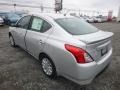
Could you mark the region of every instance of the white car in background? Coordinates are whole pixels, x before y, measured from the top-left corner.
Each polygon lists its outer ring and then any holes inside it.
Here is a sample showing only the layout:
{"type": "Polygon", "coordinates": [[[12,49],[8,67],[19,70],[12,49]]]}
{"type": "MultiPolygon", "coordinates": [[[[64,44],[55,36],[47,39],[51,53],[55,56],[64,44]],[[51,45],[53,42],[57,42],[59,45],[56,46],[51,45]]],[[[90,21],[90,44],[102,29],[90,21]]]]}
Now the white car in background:
{"type": "Polygon", "coordinates": [[[96,22],[101,23],[102,21],[102,19],[97,17],[93,17],[95,23],[96,22]]]}
{"type": "Polygon", "coordinates": [[[89,17],[88,16],[88,21],[89,23],[93,23],[94,21],[94,19],[89,17]]]}
{"type": "Polygon", "coordinates": [[[83,18],[86,22],[93,23],[94,21],[94,19],[89,17],[83,17],[83,18]]]}
{"type": "Polygon", "coordinates": [[[0,16],[0,25],[3,25],[4,23],[3,17],[2,19],[0,16]]]}
{"type": "Polygon", "coordinates": [[[103,16],[105,17],[101,17],[102,22],[107,22],[108,18],[107,20],[107,17],[103,16]]]}

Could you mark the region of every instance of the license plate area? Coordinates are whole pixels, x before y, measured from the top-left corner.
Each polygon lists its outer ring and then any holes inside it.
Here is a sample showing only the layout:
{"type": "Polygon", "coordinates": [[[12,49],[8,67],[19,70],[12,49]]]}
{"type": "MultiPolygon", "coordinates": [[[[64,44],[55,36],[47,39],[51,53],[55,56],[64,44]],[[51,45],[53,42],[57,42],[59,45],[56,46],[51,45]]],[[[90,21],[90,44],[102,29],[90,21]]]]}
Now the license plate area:
{"type": "Polygon", "coordinates": [[[108,47],[107,46],[101,49],[101,56],[104,56],[108,51],[108,47]]]}

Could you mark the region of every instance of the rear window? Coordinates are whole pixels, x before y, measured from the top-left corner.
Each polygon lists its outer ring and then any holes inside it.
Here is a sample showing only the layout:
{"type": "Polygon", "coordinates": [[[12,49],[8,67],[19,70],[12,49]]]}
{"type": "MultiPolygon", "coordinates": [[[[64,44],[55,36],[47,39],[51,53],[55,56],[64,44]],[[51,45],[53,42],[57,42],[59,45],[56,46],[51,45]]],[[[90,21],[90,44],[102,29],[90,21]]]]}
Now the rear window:
{"type": "Polygon", "coordinates": [[[55,19],[56,23],[57,23],[64,29],[69,33],[73,35],[82,35],[96,32],[98,31],[98,29],[90,24],[79,18],[73,18],[75,17],[71,18],[65,18],[55,19]]]}

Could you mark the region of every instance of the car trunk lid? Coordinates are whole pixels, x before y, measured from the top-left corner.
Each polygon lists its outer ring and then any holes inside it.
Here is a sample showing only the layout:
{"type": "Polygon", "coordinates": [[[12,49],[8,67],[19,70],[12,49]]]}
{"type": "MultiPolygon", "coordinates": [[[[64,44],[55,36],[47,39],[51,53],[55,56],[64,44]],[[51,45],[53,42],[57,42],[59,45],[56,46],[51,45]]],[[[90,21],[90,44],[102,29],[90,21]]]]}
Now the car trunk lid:
{"type": "Polygon", "coordinates": [[[112,47],[111,44],[111,37],[114,35],[112,34],[114,33],[110,32],[99,31],[94,33],[84,35],[74,36],[73,37],[85,43],[86,43],[86,50],[97,63],[101,58],[107,54],[112,47]]]}

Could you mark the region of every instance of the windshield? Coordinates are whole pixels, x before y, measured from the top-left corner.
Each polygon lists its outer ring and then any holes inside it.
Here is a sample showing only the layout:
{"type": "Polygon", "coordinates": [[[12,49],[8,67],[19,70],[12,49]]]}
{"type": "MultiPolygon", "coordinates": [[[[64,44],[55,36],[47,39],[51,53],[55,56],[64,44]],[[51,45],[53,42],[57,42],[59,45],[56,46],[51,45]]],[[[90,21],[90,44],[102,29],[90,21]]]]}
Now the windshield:
{"type": "Polygon", "coordinates": [[[57,23],[64,29],[69,33],[73,35],[82,35],[96,32],[98,31],[98,29],[90,24],[79,18],[61,18],[59,19],[55,19],[56,23],[57,23]]]}

